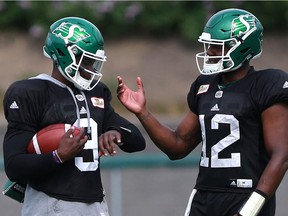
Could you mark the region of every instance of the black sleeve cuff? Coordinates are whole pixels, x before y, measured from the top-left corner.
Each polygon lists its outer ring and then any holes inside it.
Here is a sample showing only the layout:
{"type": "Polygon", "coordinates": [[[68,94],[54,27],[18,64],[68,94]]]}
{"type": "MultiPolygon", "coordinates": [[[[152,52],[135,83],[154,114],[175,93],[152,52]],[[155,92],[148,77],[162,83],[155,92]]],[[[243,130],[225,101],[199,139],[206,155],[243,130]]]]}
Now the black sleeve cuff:
{"type": "Polygon", "coordinates": [[[121,130],[120,126],[115,126],[117,125],[113,126],[112,126],[106,129],[106,131],[115,130],[119,132],[121,135],[121,130]]]}

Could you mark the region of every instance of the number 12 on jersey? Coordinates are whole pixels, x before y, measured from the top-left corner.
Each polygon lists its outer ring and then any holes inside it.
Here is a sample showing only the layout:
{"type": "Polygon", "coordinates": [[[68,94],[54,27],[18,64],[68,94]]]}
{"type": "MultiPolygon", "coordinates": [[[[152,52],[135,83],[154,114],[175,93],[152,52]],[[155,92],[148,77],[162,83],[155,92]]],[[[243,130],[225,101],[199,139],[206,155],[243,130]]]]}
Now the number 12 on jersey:
{"type": "Polygon", "coordinates": [[[241,157],[240,153],[231,153],[231,158],[219,158],[219,153],[229,146],[233,145],[236,141],[240,139],[240,135],[239,122],[233,115],[220,114],[216,114],[211,120],[211,130],[219,130],[219,124],[228,124],[230,127],[230,134],[223,138],[218,142],[212,145],[211,149],[207,149],[206,138],[206,130],[205,123],[204,119],[205,115],[199,115],[199,119],[201,127],[202,135],[202,154],[200,164],[200,166],[207,167],[211,166],[211,168],[218,168],[241,167],[241,157]],[[210,158],[206,156],[208,151],[210,151],[210,158]]]}

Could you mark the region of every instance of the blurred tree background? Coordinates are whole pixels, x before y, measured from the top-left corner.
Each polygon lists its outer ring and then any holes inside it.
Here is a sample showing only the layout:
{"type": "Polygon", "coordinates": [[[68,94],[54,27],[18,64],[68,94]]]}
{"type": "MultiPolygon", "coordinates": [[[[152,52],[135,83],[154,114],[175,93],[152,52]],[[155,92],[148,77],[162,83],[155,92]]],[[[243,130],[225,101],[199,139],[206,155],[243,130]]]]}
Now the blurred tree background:
{"type": "MultiPolygon", "coordinates": [[[[148,107],[165,125],[169,125],[173,128],[186,112],[188,108],[186,98],[189,88],[195,77],[199,75],[195,62],[195,54],[197,50],[203,50],[203,46],[197,42],[197,37],[203,32],[203,27],[212,14],[220,10],[233,7],[245,9],[256,15],[264,26],[264,55],[259,59],[257,68],[280,67],[288,72],[288,64],[286,50],[288,46],[288,1],[252,1],[248,0],[208,1],[204,0],[200,1],[159,1],[147,0],[143,1],[67,0],[40,1],[32,0],[5,1],[0,0],[0,62],[1,68],[0,91],[0,99],[1,103],[8,85],[16,80],[33,76],[40,73],[50,73],[52,65],[50,60],[44,57],[42,53],[42,47],[50,25],[58,19],[68,16],[75,16],[82,17],[94,23],[100,30],[105,40],[105,51],[109,60],[104,66],[102,79],[109,87],[114,97],[112,104],[116,111],[122,115],[127,114],[128,119],[138,125],[138,120],[133,116],[121,105],[116,96],[117,80],[115,75],[121,75],[130,87],[136,89],[136,77],[140,75],[145,85],[148,107]]],[[[175,212],[185,210],[185,206],[181,207],[182,204],[186,205],[185,189],[184,180],[193,181],[194,176],[190,176],[191,172],[190,167],[188,171],[179,170],[180,178],[177,170],[173,169],[171,173],[164,169],[144,172],[149,178],[144,190],[137,180],[143,178],[142,170],[123,173],[123,191],[123,209],[135,210],[135,214],[129,215],[138,215],[142,212],[147,213],[147,205],[153,212],[156,208],[166,215],[171,215],[175,212]],[[125,200],[124,195],[130,191],[138,195],[125,200]],[[126,178],[135,181],[127,183],[126,178]],[[172,191],[172,196],[168,193],[162,193],[168,191],[172,191]],[[181,209],[177,208],[176,198],[181,209]],[[152,195],[155,199],[146,198],[152,195]],[[158,188],[157,181],[162,187],[158,188]],[[154,171],[158,175],[153,175],[154,171]],[[151,190],[153,194],[149,194],[151,190]]],[[[287,215],[287,173],[286,181],[282,188],[282,195],[278,201],[283,210],[282,216],[287,215]]],[[[17,206],[8,205],[0,199],[0,207],[5,206],[0,215],[9,215],[2,212],[8,210],[15,210],[17,206]]],[[[0,105],[0,129],[4,130],[7,124],[3,116],[3,105],[0,105]]],[[[108,198],[109,196],[109,182],[105,181],[108,187],[108,198]]],[[[147,138],[147,147],[152,148],[147,138]]],[[[159,214],[151,214],[148,210],[148,215],[161,215],[159,214]]]]}
{"type": "Polygon", "coordinates": [[[144,36],[156,38],[171,37],[177,37],[185,42],[192,43],[197,41],[197,37],[201,34],[203,26],[208,18],[215,12],[222,9],[231,7],[244,8],[250,12],[255,13],[265,27],[265,33],[270,32],[287,32],[288,20],[288,1],[237,1],[234,0],[230,1],[0,1],[0,30],[5,32],[10,31],[15,31],[28,32],[32,37],[36,38],[45,36],[47,28],[55,21],[60,18],[66,16],[79,16],[87,19],[91,21],[100,28],[102,33],[106,39],[120,38],[134,36],[144,36]],[[279,26],[274,24],[279,22],[279,26]]]}

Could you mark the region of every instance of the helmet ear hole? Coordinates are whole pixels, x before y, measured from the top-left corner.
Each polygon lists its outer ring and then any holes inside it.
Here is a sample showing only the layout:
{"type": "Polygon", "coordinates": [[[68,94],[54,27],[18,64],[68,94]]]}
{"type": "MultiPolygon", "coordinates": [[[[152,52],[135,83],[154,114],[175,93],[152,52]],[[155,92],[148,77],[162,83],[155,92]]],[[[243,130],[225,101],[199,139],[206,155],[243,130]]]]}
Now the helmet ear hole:
{"type": "Polygon", "coordinates": [[[61,56],[65,56],[65,54],[59,49],[57,49],[57,51],[60,57],[61,56]]]}
{"type": "Polygon", "coordinates": [[[241,53],[244,54],[248,52],[250,48],[248,47],[244,48],[246,49],[241,50],[241,53]]]}
{"type": "Polygon", "coordinates": [[[51,57],[53,61],[53,63],[57,68],[59,66],[59,62],[55,54],[54,53],[53,51],[51,57]]]}
{"type": "Polygon", "coordinates": [[[59,65],[59,64],[58,60],[54,60],[56,61],[53,61],[54,64],[57,68],[59,65]]]}

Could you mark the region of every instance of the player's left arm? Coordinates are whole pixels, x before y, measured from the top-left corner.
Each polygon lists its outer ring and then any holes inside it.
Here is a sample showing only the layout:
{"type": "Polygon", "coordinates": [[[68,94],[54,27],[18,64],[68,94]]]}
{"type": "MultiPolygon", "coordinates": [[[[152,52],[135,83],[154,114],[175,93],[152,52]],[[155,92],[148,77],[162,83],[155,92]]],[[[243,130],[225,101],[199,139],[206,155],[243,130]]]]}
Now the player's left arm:
{"type": "Polygon", "coordinates": [[[288,138],[287,134],[288,128],[288,103],[279,103],[270,107],[264,111],[262,115],[263,131],[264,138],[266,150],[267,150],[271,157],[271,158],[261,177],[259,182],[257,188],[263,192],[269,197],[273,195],[276,191],[284,176],[288,168],[288,138]]]}
{"type": "Polygon", "coordinates": [[[105,132],[99,136],[99,156],[103,155],[103,153],[106,157],[108,152],[112,156],[117,153],[116,148],[116,144],[122,151],[129,152],[133,152],[140,151],[144,150],[146,145],[145,140],[139,129],[133,124],[132,123],[124,124],[123,126],[123,120],[127,121],[124,119],[118,123],[116,121],[115,124],[107,128],[105,132]]]}
{"type": "Polygon", "coordinates": [[[278,103],[271,106],[265,110],[262,114],[263,133],[265,145],[267,151],[270,155],[270,160],[260,178],[259,182],[255,191],[251,195],[240,211],[240,215],[247,216],[256,216],[261,209],[265,202],[270,197],[275,193],[283,178],[288,168],[288,138],[287,134],[288,130],[288,103],[278,103]]]}

